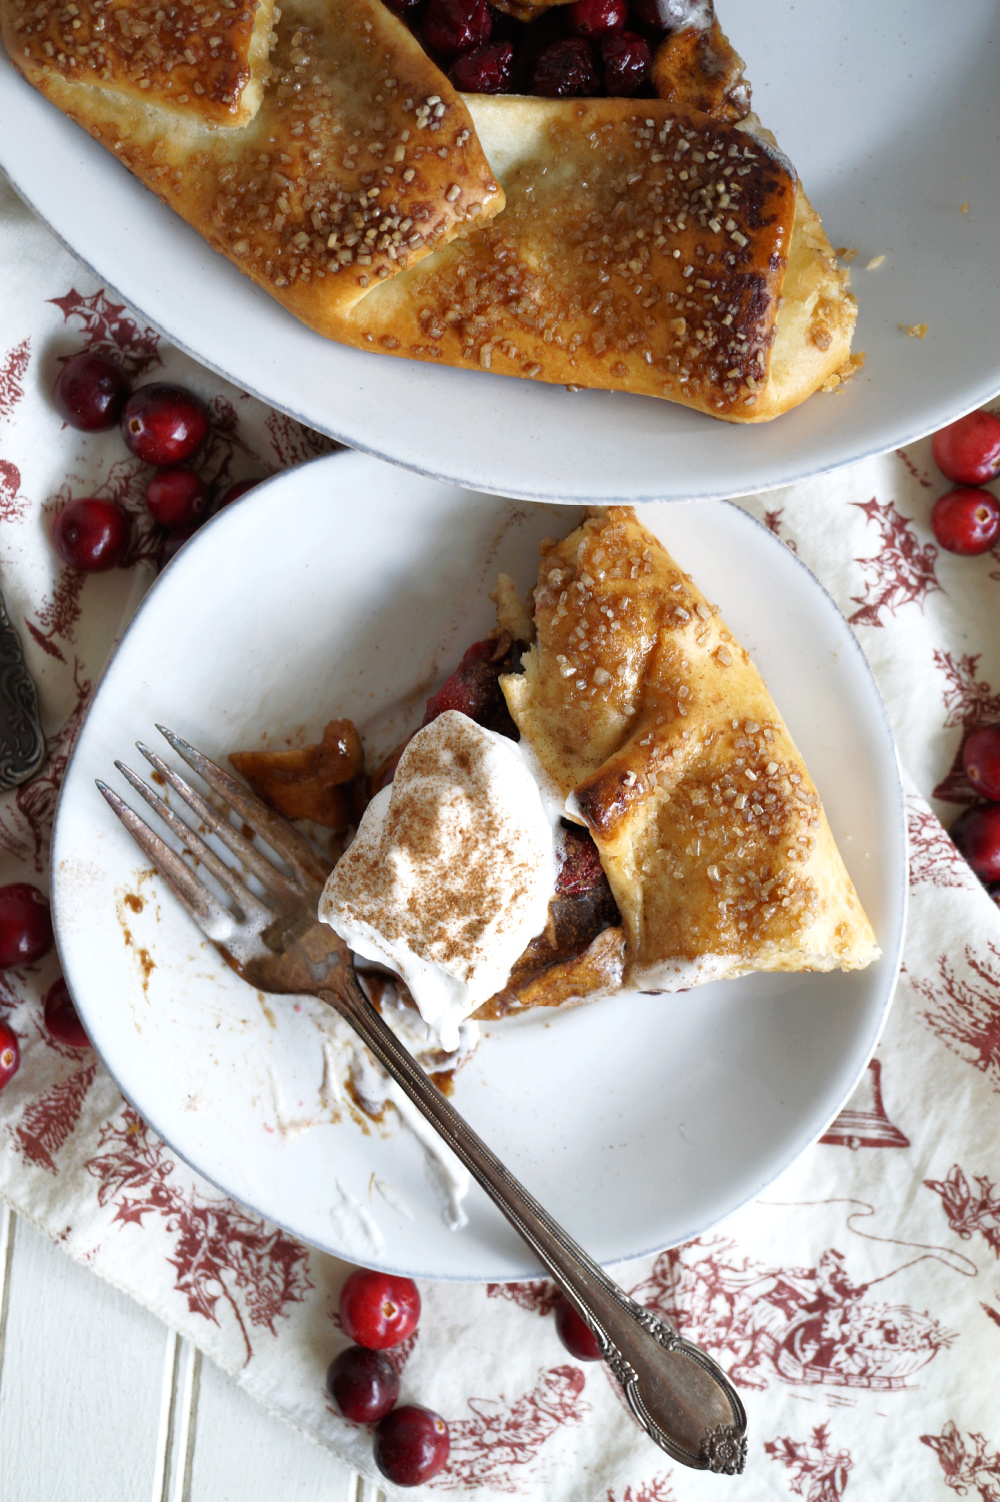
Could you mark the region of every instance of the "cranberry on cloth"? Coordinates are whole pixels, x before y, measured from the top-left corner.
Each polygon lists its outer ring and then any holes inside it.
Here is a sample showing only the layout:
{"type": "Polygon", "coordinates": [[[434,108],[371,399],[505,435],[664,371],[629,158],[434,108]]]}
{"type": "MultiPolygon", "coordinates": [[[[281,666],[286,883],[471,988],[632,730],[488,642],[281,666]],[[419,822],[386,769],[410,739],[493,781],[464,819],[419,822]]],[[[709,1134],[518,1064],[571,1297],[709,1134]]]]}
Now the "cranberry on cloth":
{"type": "MultiPolygon", "coordinates": [[[[902,980],[881,1044],[846,1112],[760,1199],[689,1244],[614,1270],[625,1286],[714,1353],[740,1388],[750,1414],[749,1464],[741,1479],[705,1476],[674,1465],[634,1427],[602,1363],[577,1360],[557,1337],[552,1285],[420,1284],[420,1327],[388,1353],[400,1375],[400,1404],[430,1409],[447,1423],[451,1448],[442,1470],[408,1496],[531,1502],[696,1502],[703,1498],[880,1502],[882,1498],[1000,1497],[1000,912],[942,828],[980,799],[964,776],[962,744],[975,729],[1000,723],[1000,547],[972,558],[944,552],[931,535],[931,506],[951,485],[932,464],[930,440],[819,479],[740,502],[812,568],[851,623],[882,687],[905,771],[911,845],[910,912],[902,980]]],[[[82,351],[112,357],[136,391],[159,383],[193,392],[208,409],[208,434],[191,463],[213,495],[336,447],[193,364],[70,257],[5,187],[0,187],[0,264],[4,269],[0,357],[0,557],[4,594],[37,684],[50,757],[32,782],[0,797],[0,886],[23,882],[45,889],[53,807],[72,743],[110,649],[153,579],[161,534],[144,501],[152,469],[124,447],[118,429],[84,432],[62,421],[51,394],[63,362],[82,351]],[[131,520],[130,548],[118,567],[83,575],[62,562],[50,543],[53,519],[68,501],[92,496],[116,503],[131,520]]],[[[257,1398],[389,1493],[373,1462],[372,1428],[347,1421],[326,1396],[327,1367],[351,1342],[338,1325],[338,1295],[351,1270],[227,1199],[179,1160],[125,1102],[91,1050],[45,1026],[44,1001],[60,975],[56,952],[0,972],[0,1018],[17,1038],[21,1064],[0,1093],[0,1194],[72,1257],[162,1317],[257,1398]]]]}

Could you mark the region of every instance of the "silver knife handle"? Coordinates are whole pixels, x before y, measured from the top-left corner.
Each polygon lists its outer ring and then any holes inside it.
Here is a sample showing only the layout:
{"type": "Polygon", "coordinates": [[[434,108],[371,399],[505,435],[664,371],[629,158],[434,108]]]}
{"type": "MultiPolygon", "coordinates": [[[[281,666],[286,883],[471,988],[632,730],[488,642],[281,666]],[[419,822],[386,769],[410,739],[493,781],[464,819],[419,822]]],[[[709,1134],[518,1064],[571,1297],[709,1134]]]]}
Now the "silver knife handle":
{"type": "Polygon", "coordinates": [[[684,1465],[727,1474],[743,1472],[747,1450],[745,1409],[732,1384],[715,1360],[651,1312],[635,1303],[535,1200],[450,1104],[366,998],[351,968],[338,970],[338,989],[318,993],[348,1021],[385,1069],[429,1121],[533,1251],[593,1333],[639,1424],[662,1450],[684,1465]]]}

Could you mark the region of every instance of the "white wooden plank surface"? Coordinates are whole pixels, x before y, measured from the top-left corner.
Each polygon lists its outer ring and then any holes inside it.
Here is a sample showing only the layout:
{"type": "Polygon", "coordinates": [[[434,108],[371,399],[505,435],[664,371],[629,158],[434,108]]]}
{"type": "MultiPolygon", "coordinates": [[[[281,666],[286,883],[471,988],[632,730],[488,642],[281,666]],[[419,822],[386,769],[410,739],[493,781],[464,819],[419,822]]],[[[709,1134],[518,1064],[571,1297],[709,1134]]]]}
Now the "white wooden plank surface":
{"type": "Polygon", "coordinates": [[[362,1482],[351,1469],[256,1405],[226,1377],[143,1309],[72,1261],[25,1222],[0,1205],[0,1502],[264,1502],[381,1502],[380,1489],[362,1482]]]}

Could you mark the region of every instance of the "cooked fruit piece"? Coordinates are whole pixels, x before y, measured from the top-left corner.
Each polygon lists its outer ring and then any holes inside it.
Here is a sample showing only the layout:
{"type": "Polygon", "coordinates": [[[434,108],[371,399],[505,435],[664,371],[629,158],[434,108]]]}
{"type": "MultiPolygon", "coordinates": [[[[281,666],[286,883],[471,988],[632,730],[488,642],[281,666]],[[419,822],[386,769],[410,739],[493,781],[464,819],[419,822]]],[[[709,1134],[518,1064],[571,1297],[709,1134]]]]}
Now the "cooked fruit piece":
{"type": "Polygon", "coordinates": [[[355,789],[348,786],[361,777],[363,769],[363,751],[357,731],[349,719],[336,719],[327,724],[320,743],[289,751],[233,752],[229,758],[234,767],[268,805],[289,819],[307,819],[341,834],[356,820],[356,804],[352,797],[355,789]]]}

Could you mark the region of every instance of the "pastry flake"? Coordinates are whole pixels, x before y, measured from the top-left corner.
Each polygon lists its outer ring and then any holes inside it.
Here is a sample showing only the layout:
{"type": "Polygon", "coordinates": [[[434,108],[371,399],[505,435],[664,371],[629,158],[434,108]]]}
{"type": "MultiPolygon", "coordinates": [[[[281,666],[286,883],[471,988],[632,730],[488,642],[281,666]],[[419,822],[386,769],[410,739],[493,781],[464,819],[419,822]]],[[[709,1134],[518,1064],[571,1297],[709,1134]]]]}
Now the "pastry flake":
{"type": "Polygon", "coordinates": [[[760,675],[719,614],[630,508],[613,508],[589,519],[564,541],[544,546],[535,603],[537,643],[523,658],[523,673],[500,679],[512,716],[566,808],[593,836],[621,916],[625,937],[623,985],[646,990],[669,990],[755,971],[857,969],[878,957],[875,938],[833,839],[818,792],[760,675]]]}

